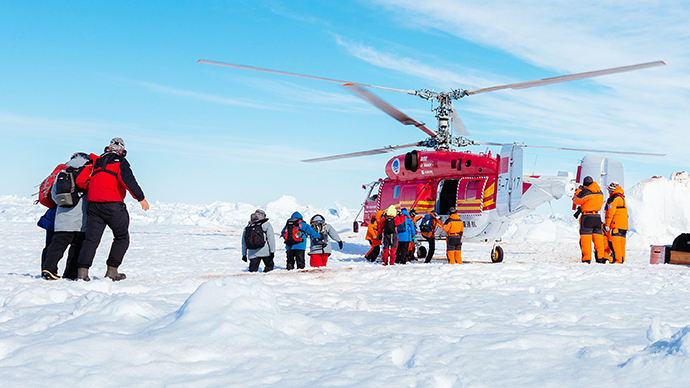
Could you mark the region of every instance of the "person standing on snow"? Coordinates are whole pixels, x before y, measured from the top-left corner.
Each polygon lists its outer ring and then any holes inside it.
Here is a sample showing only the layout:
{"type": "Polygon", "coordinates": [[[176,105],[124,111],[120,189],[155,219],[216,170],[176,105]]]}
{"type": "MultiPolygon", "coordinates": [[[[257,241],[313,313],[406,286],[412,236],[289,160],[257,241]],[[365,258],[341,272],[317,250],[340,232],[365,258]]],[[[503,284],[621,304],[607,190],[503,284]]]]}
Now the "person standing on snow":
{"type": "Polygon", "coordinates": [[[602,223],[599,212],[601,211],[604,200],[599,185],[595,182],[591,176],[586,176],[583,181],[583,184],[576,190],[572,199],[573,203],[580,207],[580,243],[582,255],[582,262],[591,264],[592,248],[593,241],[597,257],[595,258],[597,263],[604,263],[611,261],[611,257],[605,252],[606,248],[604,241],[602,223]]]}
{"type": "Polygon", "coordinates": [[[380,249],[381,241],[378,237],[378,225],[381,218],[384,212],[380,210],[375,213],[375,215],[370,221],[368,226],[367,233],[365,238],[370,244],[370,249],[365,256],[366,260],[370,262],[374,262],[380,253],[380,249]]]}
{"type": "Polygon", "coordinates": [[[378,224],[378,234],[381,241],[382,249],[382,262],[384,266],[393,265],[395,261],[398,242],[396,219],[397,212],[394,205],[390,205],[381,218],[378,224]]]}
{"type": "Polygon", "coordinates": [[[296,264],[298,269],[305,269],[305,252],[307,244],[307,236],[318,239],[322,236],[315,231],[312,227],[303,220],[303,216],[298,212],[294,212],[289,220],[288,218],[285,226],[281,232],[281,237],[285,240],[287,261],[286,262],[286,269],[290,270],[294,269],[296,264]]]}
{"type": "Polygon", "coordinates": [[[340,250],[343,248],[343,243],[335,229],[329,224],[325,224],[325,218],[319,214],[315,214],[310,220],[310,226],[321,236],[318,238],[311,237],[310,242],[310,250],[309,254],[311,267],[325,267],[331,253],[331,249],[329,239],[330,238],[337,242],[340,250]]]}
{"type": "Polygon", "coordinates": [[[444,226],[442,222],[438,219],[438,215],[435,210],[423,216],[417,216],[415,223],[421,218],[420,226],[420,230],[422,237],[426,240],[429,245],[429,248],[425,259],[425,263],[430,263],[432,259],[435,252],[436,228],[444,226]]]}
{"type": "Polygon", "coordinates": [[[412,241],[415,231],[415,227],[413,222],[409,215],[407,209],[403,208],[400,213],[396,218],[396,226],[398,241],[396,256],[396,263],[401,264],[407,264],[409,251],[409,246],[412,241]]]}
{"type": "Polygon", "coordinates": [[[78,262],[78,279],[90,281],[88,273],[91,266],[106,225],[113,231],[113,240],[107,261],[107,271],[105,276],[114,281],[125,280],[126,275],[117,271],[129,246],[129,215],[124,201],[127,191],[140,203],[142,210],[147,211],[150,207],[141,188],[136,180],[129,163],[125,158],[126,153],[124,141],[120,138],[113,138],[101,156],[91,155],[94,163],[86,168],[77,178],[77,185],[82,189],[88,189],[87,199],[88,203],[86,233],[85,239],[80,252],[78,262]]]}
{"type": "Polygon", "coordinates": [[[448,235],[446,240],[447,246],[446,253],[449,264],[462,264],[462,258],[461,254],[462,246],[462,236],[464,232],[464,222],[460,218],[455,207],[450,207],[449,212],[450,216],[446,221],[443,231],[448,235]]]}
{"type": "MultiPolygon", "coordinates": [[[[68,246],[70,247],[68,254],[66,266],[62,277],[73,280],[77,279],[78,268],[77,270],[79,253],[85,237],[87,210],[86,193],[77,191],[78,202],[72,206],[57,206],[54,221],[54,233],[51,241],[47,249],[45,261],[42,266],[42,277],[47,280],[58,280],[58,264],[68,246]]],[[[92,161],[86,153],[75,153],[66,164],[67,168],[73,169],[78,176],[79,172],[83,172],[83,168],[92,161]]],[[[58,184],[69,186],[69,179],[63,178],[61,173],[51,189],[51,198],[58,198],[58,184]],[[57,183],[62,179],[64,179],[65,183],[57,183]]]]}
{"type": "Polygon", "coordinates": [[[242,260],[246,262],[249,261],[249,272],[257,272],[260,264],[263,260],[264,266],[264,273],[270,272],[274,269],[275,243],[274,231],[264,211],[258,208],[250,217],[250,223],[244,230],[242,237],[242,260]]]}
{"type": "Polygon", "coordinates": [[[610,183],[608,187],[609,197],[605,206],[605,212],[604,231],[608,241],[609,251],[613,253],[613,263],[624,263],[625,259],[625,254],[626,236],[628,228],[628,213],[623,188],[616,181],[610,183]]]}

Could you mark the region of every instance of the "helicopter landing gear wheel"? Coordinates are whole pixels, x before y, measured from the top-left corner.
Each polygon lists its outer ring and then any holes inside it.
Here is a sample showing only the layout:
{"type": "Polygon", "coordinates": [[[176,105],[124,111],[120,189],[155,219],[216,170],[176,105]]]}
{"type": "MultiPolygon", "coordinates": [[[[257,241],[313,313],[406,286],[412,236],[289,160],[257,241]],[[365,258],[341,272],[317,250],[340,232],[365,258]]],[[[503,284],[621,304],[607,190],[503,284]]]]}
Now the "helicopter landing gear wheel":
{"type": "Polygon", "coordinates": [[[504,257],[504,253],[503,249],[499,245],[495,245],[492,249],[491,254],[491,259],[492,263],[498,263],[502,262],[504,257]]]}
{"type": "Polygon", "coordinates": [[[420,258],[425,258],[427,253],[427,249],[423,246],[419,246],[417,250],[417,257],[420,258]]]}

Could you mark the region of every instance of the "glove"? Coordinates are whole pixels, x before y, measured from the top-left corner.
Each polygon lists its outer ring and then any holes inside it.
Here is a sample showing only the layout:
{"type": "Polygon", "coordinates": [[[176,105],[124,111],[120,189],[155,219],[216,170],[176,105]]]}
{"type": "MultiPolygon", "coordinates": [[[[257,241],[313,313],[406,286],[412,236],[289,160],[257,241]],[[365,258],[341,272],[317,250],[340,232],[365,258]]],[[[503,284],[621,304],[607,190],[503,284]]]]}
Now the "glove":
{"type": "Polygon", "coordinates": [[[244,262],[247,262],[247,257],[248,256],[244,255],[243,254],[242,259],[244,262]]]}
{"type": "Polygon", "coordinates": [[[342,241],[338,241],[338,245],[340,250],[342,250],[343,246],[343,242],[342,241]]]}

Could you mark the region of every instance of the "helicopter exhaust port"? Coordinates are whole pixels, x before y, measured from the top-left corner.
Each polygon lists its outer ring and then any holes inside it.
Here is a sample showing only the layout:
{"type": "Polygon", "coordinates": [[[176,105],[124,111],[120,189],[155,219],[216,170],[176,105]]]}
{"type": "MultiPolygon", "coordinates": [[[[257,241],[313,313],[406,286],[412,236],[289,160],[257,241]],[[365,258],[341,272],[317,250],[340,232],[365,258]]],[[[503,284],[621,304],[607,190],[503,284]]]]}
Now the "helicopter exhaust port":
{"type": "Polygon", "coordinates": [[[405,169],[412,172],[416,172],[418,170],[419,164],[419,155],[418,151],[414,150],[405,154],[405,169]]]}

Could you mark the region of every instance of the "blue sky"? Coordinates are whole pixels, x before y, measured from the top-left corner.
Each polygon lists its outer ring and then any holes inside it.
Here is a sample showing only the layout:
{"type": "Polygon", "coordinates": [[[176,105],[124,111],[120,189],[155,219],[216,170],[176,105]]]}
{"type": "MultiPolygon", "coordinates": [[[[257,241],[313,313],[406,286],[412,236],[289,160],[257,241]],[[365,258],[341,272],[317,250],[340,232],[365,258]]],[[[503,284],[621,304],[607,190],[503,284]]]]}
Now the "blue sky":
{"type": "MultiPolygon", "coordinates": [[[[668,66],[519,91],[502,91],[472,96],[455,103],[472,140],[492,142],[521,142],[536,145],[667,153],[663,158],[604,155],[620,159],[626,167],[626,188],[653,175],[666,175],[689,168],[687,145],[690,105],[690,4],[680,1],[552,1],[547,3],[530,1],[415,1],[411,0],[323,1],[257,1],[137,2],[71,2],[37,1],[0,3],[0,164],[0,195],[30,196],[46,174],[76,151],[100,153],[112,137],[122,137],[127,145],[128,159],[149,201],[196,203],[222,201],[264,204],[288,193],[306,205],[359,207],[365,194],[360,186],[384,176],[383,167],[392,154],[316,164],[301,163],[300,159],[352,152],[414,142],[426,138],[417,128],[403,126],[337,84],[198,64],[199,59],[242,64],[404,89],[478,88],[664,59],[668,66]]],[[[525,173],[555,174],[560,170],[574,171],[583,153],[525,149],[525,173]]],[[[432,129],[435,125],[428,100],[374,89],[374,93],[432,129]]]]}

